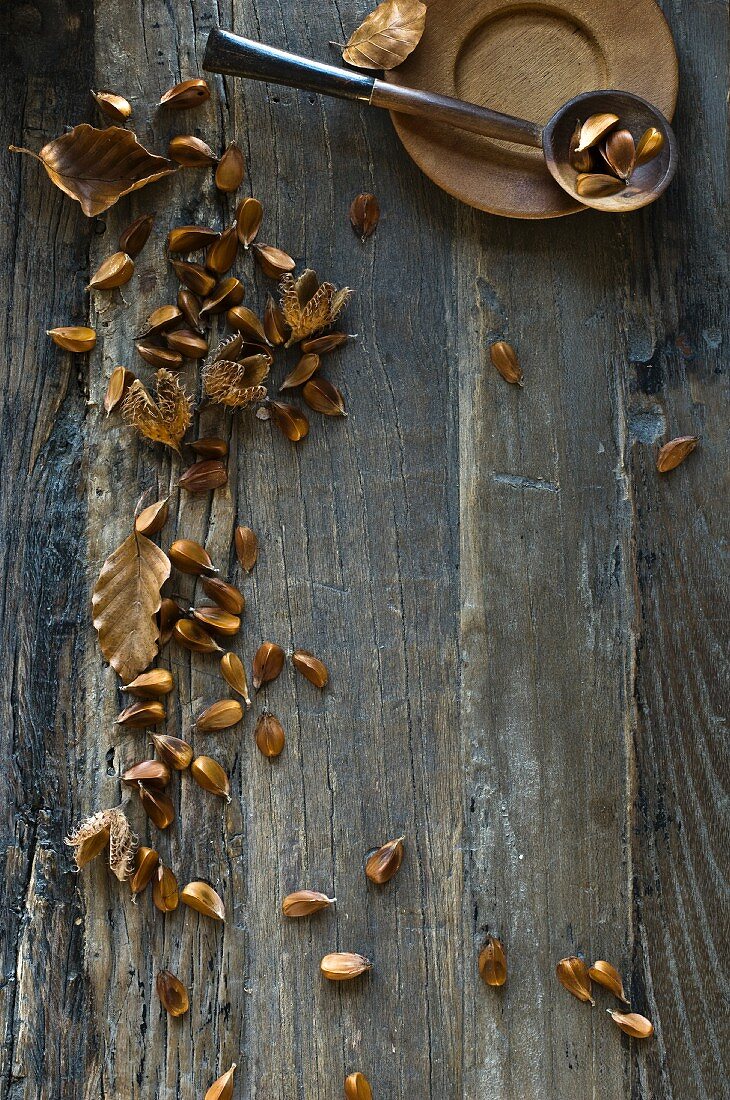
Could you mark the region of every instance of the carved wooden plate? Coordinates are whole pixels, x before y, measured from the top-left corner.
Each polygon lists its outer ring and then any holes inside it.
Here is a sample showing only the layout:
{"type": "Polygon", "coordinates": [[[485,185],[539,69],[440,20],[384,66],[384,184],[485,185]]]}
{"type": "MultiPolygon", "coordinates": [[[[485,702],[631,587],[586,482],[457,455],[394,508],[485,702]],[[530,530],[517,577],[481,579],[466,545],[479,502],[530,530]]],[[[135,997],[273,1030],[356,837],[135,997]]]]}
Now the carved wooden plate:
{"type": "MultiPolygon", "coordinates": [[[[423,39],[407,61],[384,77],[394,83],[457,97],[544,124],[563,103],[582,92],[614,88],[632,92],[654,103],[670,121],[675,109],[678,87],[678,66],[673,40],[664,16],[654,0],[561,0],[560,5],[547,2],[520,3],[513,0],[430,0],[423,39]]],[[[478,136],[424,120],[391,113],[396,131],[413,160],[438,186],[471,206],[505,216],[532,219],[558,217],[585,209],[563,192],[548,173],[540,151],[478,136]]]]}

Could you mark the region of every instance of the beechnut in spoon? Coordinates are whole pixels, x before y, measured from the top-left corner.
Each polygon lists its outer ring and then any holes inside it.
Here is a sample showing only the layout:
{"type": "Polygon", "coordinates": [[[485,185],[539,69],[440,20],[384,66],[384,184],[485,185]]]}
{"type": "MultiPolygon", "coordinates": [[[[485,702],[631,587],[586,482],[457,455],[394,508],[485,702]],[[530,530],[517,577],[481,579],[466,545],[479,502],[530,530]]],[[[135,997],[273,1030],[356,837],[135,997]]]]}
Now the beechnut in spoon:
{"type": "Polygon", "coordinates": [[[544,127],[451,97],[391,84],[366,74],[321,63],[216,29],[209,34],[203,65],[205,70],[285,85],[420,117],[493,138],[541,149],[552,177],[577,203],[607,212],[627,212],[648,205],[661,195],[673,178],[677,162],[675,137],[669,124],[659,109],[637,95],[622,91],[594,91],[576,96],[561,107],[544,127]]]}

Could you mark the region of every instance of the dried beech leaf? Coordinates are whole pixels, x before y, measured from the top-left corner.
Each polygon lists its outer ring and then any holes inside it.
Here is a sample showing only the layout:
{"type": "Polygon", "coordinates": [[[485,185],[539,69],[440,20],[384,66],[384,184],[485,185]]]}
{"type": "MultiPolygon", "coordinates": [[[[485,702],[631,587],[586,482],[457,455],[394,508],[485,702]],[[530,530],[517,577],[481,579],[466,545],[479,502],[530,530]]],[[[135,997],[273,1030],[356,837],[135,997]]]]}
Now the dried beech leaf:
{"type": "Polygon", "coordinates": [[[427,8],[420,0],[384,0],[364,21],[351,36],[342,55],[347,63],[359,68],[390,70],[402,63],[417,46],[424,32],[427,8]]]}
{"type": "Polygon", "coordinates": [[[153,399],[138,379],[132,384],[122,404],[122,415],[126,422],[146,438],[154,442],[160,442],[179,452],[181,440],[192,420],[192,401],[182,385],[168,370],[161,369],[156,372],[156,400],[153,399]]]}
{"type": "Polygon", "coordinates": [[[158,651],[159,630],[156,617],[161,604],[161,587],[170,575],[171,567],[168,556],[144,535],[134,532],[106,559],[94,588],[92,597],[93,623],[98,633],[102,653],[126,684],[150,665],[158,651]]]}
{"type": "Polygon", "coordinates": [[[361,193],[353,200],[350,209],[350,220],[354,231],[363,244],[375,231],[380,217],[380,209],[378,201],[375,195],[371,193],[361,193]]]}
{"type": "Polygon", "coordinates": [[[93,217],[110,208],[123,196],[175,171],[174,166],[167,159],[151,153],[141,145],[131,131],[115,126],[100,130],[84,123],[46,144],[38,155],[27,149],[10,146],[11,151],[29,153],[41,162],[52,182],[73,199],[79,202],[85,215],[93,217]]]}

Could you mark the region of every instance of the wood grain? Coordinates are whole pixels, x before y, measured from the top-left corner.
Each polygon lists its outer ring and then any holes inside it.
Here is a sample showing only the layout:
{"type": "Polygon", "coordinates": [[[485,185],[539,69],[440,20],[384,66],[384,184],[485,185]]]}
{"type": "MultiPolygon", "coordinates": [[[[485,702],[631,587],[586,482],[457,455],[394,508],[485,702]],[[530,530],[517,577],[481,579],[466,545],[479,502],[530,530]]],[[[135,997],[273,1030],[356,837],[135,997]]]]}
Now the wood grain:
{"type": "MultiPolygon", "coordinates": [[[[296,449],[267,424],[201,409],[197,429],[231,438],[230,485],[201,499],[177,493],[180,463],[139,442],[100,406],[109,373],[120,362],[149,378],[132,341],[146,315],[176,292],[163,247],[172,223],[228,224],[238,199],[219,196],[208,171],[187,170],[125,200],[91,225],[30,161],[10,159],[0,200],[6,307],[0,314],[4,358],[2,519],[4,692],[0,696],[6,918],[2,923],[2,1100],[195,1098],[235,1059],[241,1100],[333,1100],[347,1072],[364,1071],[379,1098],[542,1100],[713,1100],[724,1088],[721,798],[728,771],[722,753],[722,400],[728,271],[719,241],[727,176],[718,141],[724,104],[718,80],[726,50],[718,8],[669,12],[683,67],[679,178],[655,208],[623,219],[596,215],[528,226],[478,214],[442,194],[406,159],[386,117],[298,92],[216,79],[211,103],[191,114],[156,114],[153,104],[174,81],[198,74],[207,30],[214,24],[322,59],[329,39],[343,41],[366,12],[361,5],[162,3],[44,3],[22,6],[13,41],[32,41],[1,75],[8,140],[37,147],[71,123],[92,119],[88,86],[119,90],[133,101],[138,137],[161,153],[174,132],[196,132],[219,151],[235,136],[249,165],[243,189],[264,201],[262,237],[356,293],[345,326],[360,335],[322,368],[347,397],[348,420],[313,417],[310,437],[296,449]],[[330,667],[332,687],[322,694],[287,667],[238,729],[210,737],[189,733],[196,713],[224,692],[215,661],[168,647],[160,661],[177,676],[167,724],[230,770],[234,797],[228,809],[183,776],[174,788],[179,820],[161,836],[132,801],[129,818],[183,880],[204,877],[220,890],[229,914],[223,927],[184,910],[163,918],[95,864],[75,878],[62,837],[82,815],[119,801],[119,773],[147,750],[146,734],[120,734],[113,721],[123,701],[91,628],[90,591],[103,560],[126,535],[141,492],[173,495],[163,546],[179,535],[198,539],[248,597],[239,651],[248,661],[263,638],[314,650],[330,667]],[[603,1013],[574,1001],[553,979],[556,960],[573,951],[610,958],[625,973],[635,1008],[653,1017],[657,1039],[632,1046],[603,1013]],[[83,285],[133,216],[154,208],[158,222],[128,287],[83,301],[83,285]],[[367,882],[361,866],[368,848],[405,833],[407,857],[397,878],[381,889],[367,882]],[[324,983],[318,959],[336,948],[371,956],[375,971],[350,987],[324,983]],[[66,356],[42,337],[46,327],[91,319],[100,337],[89,359],[66,356]],[[304,885],[337,894],[338,906],[307,921],[284,921],[279,912],[283,894],[304,885]],[[475,958],[487,931],[504,938],[511,975],[502,991],[481,984],[475,958]],[[253,744],[254,716],[267,705],[281,717],[289,740],[279,761],[264,761],[253,744]],[[170,967],[192,990],[189,1015],[168,1021],[153,990],[158,969],[170,967]],[[687,431],[701,435],[700,447],[679,470],[661,479],[652,466],[659,441],[687,431]],[[361,190],[378,195],[382,222],[364,247],[350,231],[348,205],[361,190]],[[487,345],[500,337],[516,345],[526,376],[524,391],[507,385],[488,363],[487,345]],[[241,577],[231,542],[237,522],[255,528],[262,552],[251,578],[241,577]]],[[[272,285],[243,257],[246,304],[260,310],[272,285]]],[[[175,577],[176,591],[193,596],[191,578],[175,577]]]]}

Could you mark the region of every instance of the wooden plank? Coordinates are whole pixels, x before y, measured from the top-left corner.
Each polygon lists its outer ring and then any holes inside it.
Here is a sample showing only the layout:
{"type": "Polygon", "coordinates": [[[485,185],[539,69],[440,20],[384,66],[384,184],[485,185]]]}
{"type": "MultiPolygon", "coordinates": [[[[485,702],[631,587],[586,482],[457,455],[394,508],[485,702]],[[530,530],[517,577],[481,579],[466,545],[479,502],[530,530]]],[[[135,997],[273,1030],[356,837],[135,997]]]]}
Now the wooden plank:
{"type": "Polygon", "coordinates": [[[555,226],[506,225],[495,238],[493,225],[465,212],[460,219],[458,314],[470,345],[461,362],[460,434],[462,643],[462,728],[466,739],[469,865],[464,934],[475,956],[486,931],[504,938],[512,973],[503,991],[485,991],[472,967],[466,998],[465,1095],[586,1097],[600,1084],[601,1096],[625,1097],[629,1064],[608,1018],[571,998],[553,977],[556,961],[571,954],[608,958],[625,971],[630,959],[626,762],[628,691],[628,511],[617,408],[621,383],[612,308],[613,269],[595,268],[595,254],[612,247],[608,220],[589,213],[555,226]],[[486,348],[504,337],[517,348],[525,374],[524,390],[506,384],[487,360],[486,348]]]}
{"type": "Polygon", "coordinates": [[[679,48],[682,82],[678,116],[682,171],[638,246],[627,312],[629,366],[627,406],[633,445],[629,456],[636,579],[635,707],[632,743],[635,770],[632,815],[633,919],[635,936],[632,983],[656,1025],[656,1040],[635,1063],[635,1095],[706,1099],[721,1095],[728,1077],[727,978],[720,960],[727,951],[727,921],[722,919],[727,890],[726,814],[729,767],[725,721],[728,693],[727,635],[727,364],[729,268],[727,250],[717,244],[727,237],[727,146],[719,149],[715,137],[726,128],[726,101],[716,74],[728,71],[727,13],[713,6],[669,13],[679,48]],[[657,443],[681,434],[698,434],[699,450],[675,473],[657,478],[653,466],[657,443]]]}
{"type": "MultiPolygon", "coordinates": [[[[273,766],[254,750],[252,713],[241,733],[194,739],[197,751],[209,751],[231,771],[235,795],[228,811],[182,778],[178,823],[158,844],[181,879],[204,876],[220,888],[230,914],[222,930],[181,911],[162,922],[147,897],[133,910],[113,883],[85,879],[87,966],[105,1043],[100,1086],[107,1095],[171,1097],[201,1089],[233,1060],[239,1062],[241,1095],[323,1097],[341,1089],[345,1073],[361,1067],[391,1098],[408,1096],[413,1087],[440,1098],[454,1088],[454,1055],[460,1045],[456,944],[460,904],[458,728],[455,677],[457,640],[455,431],[443,350],[452,240],[440,220],[454,208],[439,195],[416,238],[401,213],[411,191],[423,197],[422,179],[402,158],[386,116],[365,125],[353,109],[291,92],[217,81],[214,101],[192,115],[153,115],[151,106],[170,83],[197,73],[214,8],[180,4],[133,10],[106,2],[97,9],[97,83],[129,91],[132,71],[137,133],[161,150],[170,134],[194,128],[216,149],[236,135],[246,152],[250,175],[244,188],[261,197],[267,210],[261,239],[286,247],[299,261],[357,292],[346,322],[361,336],[325,369],[345,391],[352,415],[341,423],[312,416],[312,436],[297,450],[270,426],[245,417],[232,422],[210,407],[200,415],[200,429],[232,437],[231,485],[211,498],[177,497],[177,468],[93,412],[89,427],[89,553],[95,567],[124,535],[142,486],[172,493],[174,520],[164,533],[163,545],[176,533],[201,540],[224,569],[233,568],[232,533],[236,521],[249,523],[261,537],[262,556],[249,583],[243,655],[249,660],[261,639],[303,645],[322,655],[332,670],[332,687],[324,696],[288,671],[264,696],[286,726],[289,745],[273,766]],[[368,848],[404,832],[409,853],[398,881],[381,890],[368,886],[361,867],[368,848]],[[373,975],[348,989],[325,984],[317,969],[322,954],[337,948],[361,951],[375,960],[373,975]],[[283,894],[305,884],[337,893],[337,910],[309,922],[284,922],[278,913],[283,894]],[[346,216],[351,198],[366,187],[384,197],[383,232],[363,249],[346,216]],[[168,965],[192,988],[192,1009],[179,1024],[166,1021],[153,991],[155,972],[168,965]],[[411,280],[421,285],[420,301],[407,291],[411,280]],[[370,146],[390,150],[376,164],[370,146]]],[[[131,335],[149,311],[175,292],[160,244],[169,225],[192,220],[220,225],[231,219],[237,197],[225,201],[211,187],[210,173],[186,172],[111,213],[94,261],[101,259],[130,215],[154,205],[159,210],[156,238],[140,257],[134,282],[119,295],[98,295],[95,319],[103,335],[90,378],[91,403],[98,409],[111,366],[130,361],[131,335]]],[[[96,639],[88,635],[89,766],[79,778],[88,803],[115,801],[117,771],[141,753],[143,737],[117,738],[112,722],[119,704],[112,674],[101,669],[96,639]]],[[[294,27],[309,28],[292,46],[326,56],[328,39],[343,37],[335,10],[266,6],[236,14],[233,28],[277,42],[294,27]]],[[[213,662],[173,650],[164,655],[180,684],[167,728],[178,733],[223,690],[213,662]]],[[[272,284],[241,257],[251,307],[261,309],[272,284]]],[[[144,841],[159,842],[134,804],[129,812],[144,841]]],[[[191,596],[189,578],[174,578],[177,590],[191,596]]]]}
{"type": "Polygon", "coordinates": [[[0,481],[0,566],[3,576],[0,623],[4,689],[0,694],[0,812],[3,861],[3,917],[0,923],[0,1033],[2,1040],[0,1095],[7,1098],[85,1095],[85,1077],[96,1061],[95,1024],[83,975],[83,950],[76,879],[70,871],[63,839],[78,804],[71,764],[80,739],[78,679],[82,663],[78,629],[84,600],[84,554],[79,554],[85,519],[80,426],[84,418],[83,364],[53,348],[44,331],[55,324],[82,323],[90,226],[65,197],[46,184],[37,162],[7,152],[9,142],[38,149],[79,112],[87,114],[93,43],[91,3],[74,0],[52,27],[31,4],[4,13],[0,99],[3,105],[0,205],[0,268],[3,278],[3,307],[0,313],[0,346],[3,350],[2,421],[2,477],[0,481]]]}
{"type": "Polygon", "coordinates": [[[459,222],[459,328],[471,336],[462,366],[460,411],[462,650],[462,722],[470,759],[466,931],[478,945],[484,930],[505,936],[514,979],[498,998],[485,998],[476,981],[465,1005],[465,1094],[556,1096],[710,1097],[723,1079],[720,943],[718,900],[723,882],[718,816],[727,770],[719,743],[721,598],[721,520],[713,502],[722,478],[719,352],[727,314],[727,262],[709,242],[720,237],[722,161],[711,154],[724,105],[710,75],[722,70],[726,44],[712,10],[673,20],[686,76],[677,130],[685,168],[668,197],[640,217],[619,221],[588,214],[554,226],[496,226],[465,212],[459,222]],[[572,952],[612,959],[630,978],[631,1001],[657,1023],[657,1041],[630,1049],[608,1021],[567,996],[551,976],[557,958],[572,952]],[[687,432],[702,435],[702,452],[672,480],[659,478],[654,468],[658,441],[687,432]],[[527,378],[524,392],[505,386],[485,360],[487,342],[504,336],[518,346],[527,378]],[[707,105],[707,136],[695,142],[690,101],[707,105]],[[698,71],[693,68],[697,41],[714,43],[698,71]],[[696,183],[709,165],[706,188],[696,183]]]}

